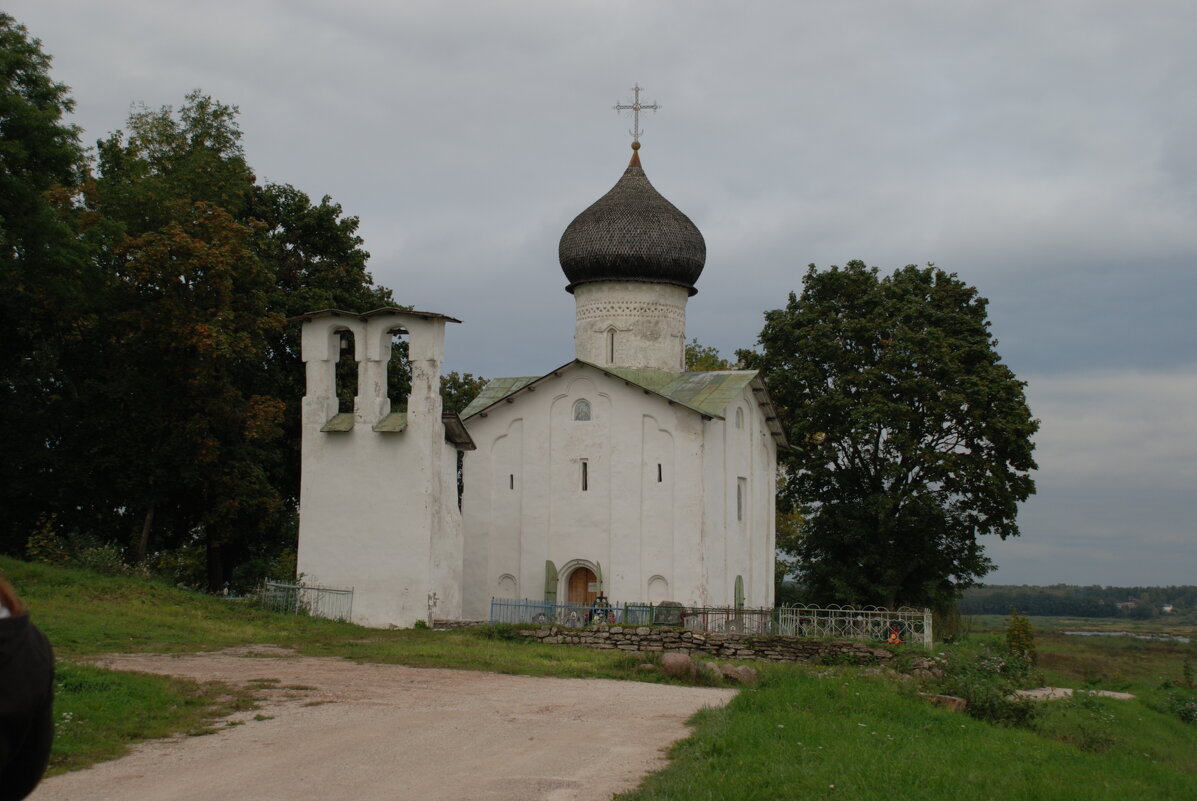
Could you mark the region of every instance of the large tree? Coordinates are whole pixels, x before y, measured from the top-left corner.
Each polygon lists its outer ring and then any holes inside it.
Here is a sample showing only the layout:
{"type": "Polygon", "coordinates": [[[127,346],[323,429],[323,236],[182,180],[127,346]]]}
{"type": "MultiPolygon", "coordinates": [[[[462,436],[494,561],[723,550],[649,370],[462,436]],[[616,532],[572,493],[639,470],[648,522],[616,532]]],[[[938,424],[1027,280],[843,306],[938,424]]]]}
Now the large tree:
{"type": "Polygon", "coordinates": [[[0,12],[0,343],[0,419],[4,420],[3,455],[0,464],[0,549],[16,552],[39,519],[59,505],[62,496],[56,482],[54,447],[64,436],[63,426],[75,408],[79,389],[69,365],[86,345],[88,306],[97,291],[97,273],[87,243],[78,236],[75,198],[83,182],[86,163],[77,128],[65,120],[73,105],[68,88],[50,77],[50,57],[42,52],[40,43],[10,16],[0,12]]]}
{"type": "Polygon", "coordinates": [[[325,196],[318,205],[290,185],[258,184],[244,156],[236,109],[195,91],[181,108],[141,109],[130,116],[127,129],[100,142],[94,208],[110,225],[103,253],[114,287],[106,319],[106,366],[98,395],[110,425],[123,417],[133,424],[122,438],[104,437],[102,452],[114,465],[118,492],[104,502],[138,521],[138,555],[151,548],[202,544],[207,553],[207,583],[215,588],[234,577],[234,567],[292,543],[298,486],[299,400],[304,392],[297,326],[286,321],[298,313],[332,307],[359,311],[394,304],[389,290],[373,286],[354,217],[343,217],[341,207],[325,196]]]}
{"type": "Polygon", "coordinates": [[[793,448],[781,456],[780,510],[805,512],[793,552],[800,578],[813,600],[838,603],[945,605],[993,567],[978,539],[981,535],[1016,536],[1017,505],[1034,492],[1032,437],[1038,426],[1027,405],[1021,383],[999,358],[986,315],[986,300],[955,276],[934,267],[906,266],[887,276],[855,260],[840,268],[807,270],[801,295],[791,293],[785,308],[767,312],[758,352],[739,353],[746,366],[763,369],[793,448]]]}

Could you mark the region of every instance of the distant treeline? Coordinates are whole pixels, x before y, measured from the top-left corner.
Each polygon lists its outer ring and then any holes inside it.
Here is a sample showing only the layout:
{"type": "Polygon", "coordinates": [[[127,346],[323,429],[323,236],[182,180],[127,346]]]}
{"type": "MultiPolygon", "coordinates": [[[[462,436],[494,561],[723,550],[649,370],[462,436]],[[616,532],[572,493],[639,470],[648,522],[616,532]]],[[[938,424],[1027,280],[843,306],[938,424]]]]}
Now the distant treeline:
{"type": "Polygon", "coordinates": [[[966,590],[957,604],[960,614],[1007,614],[1012,607],[1025,614],[1051,616],[1148,618],[1162,615],[1165,606],[1172,606],[1175,614],[1187,614],[1197,609],[1197,586],[1133,587],[1073,586],[1060,584],[1043,587],[1022,585],[984,585],[966,590]]]}

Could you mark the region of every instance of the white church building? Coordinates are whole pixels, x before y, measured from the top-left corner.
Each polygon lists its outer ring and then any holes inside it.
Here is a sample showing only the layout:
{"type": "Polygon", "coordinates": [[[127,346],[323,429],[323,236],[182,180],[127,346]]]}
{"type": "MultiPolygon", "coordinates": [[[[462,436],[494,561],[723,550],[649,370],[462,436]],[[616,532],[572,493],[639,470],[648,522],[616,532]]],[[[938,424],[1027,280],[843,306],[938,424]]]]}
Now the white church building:
{"type": "Polygon", "coordinates": [[[444,326],[455,319],[439,314],[388,309],[359,314],[329,310],[304,316],[302,348],[308,376],[303,408],[302,475],[298,569],[308,583],[354,588],[353,620],[369,626],[409,626],[419,619],[487,619],[492,597],[590,605],[600,592],[613,603],[673,601],[689,606],[773,605],[777,450],[786,443],[764,384],[756,371],[685,371],[685,306],[705,265],[706,245],[698,228],[647,181],[635,141],[631,163],[612,189],[573,220],[560,239],[559,259],[576,306],[576,359],[541,374],[493,379],[459,416],[442,413],[439,391],[444,326]],[[386,395],[386,369],[395,335],[409,336],[412,386],[405,411],[393,411],[386,395]],[[334,367],[349,331],[359,371],[353,413],[338,408],[334,367]]]}

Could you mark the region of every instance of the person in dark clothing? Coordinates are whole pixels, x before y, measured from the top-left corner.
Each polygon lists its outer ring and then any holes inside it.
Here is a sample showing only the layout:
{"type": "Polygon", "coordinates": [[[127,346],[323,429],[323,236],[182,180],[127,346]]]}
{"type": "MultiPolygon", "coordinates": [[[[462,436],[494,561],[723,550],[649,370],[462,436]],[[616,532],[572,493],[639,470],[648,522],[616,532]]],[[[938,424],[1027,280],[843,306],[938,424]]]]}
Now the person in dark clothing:
{"type": "Polygon", "coordinates": [[[53,735],[53,712],[54,662],[52,650],[45,636],[32,623],[28,612],[11,586],[0,577],[0,801],[18,801],[27,797],[41,780],[48,762],[53,735]]]}

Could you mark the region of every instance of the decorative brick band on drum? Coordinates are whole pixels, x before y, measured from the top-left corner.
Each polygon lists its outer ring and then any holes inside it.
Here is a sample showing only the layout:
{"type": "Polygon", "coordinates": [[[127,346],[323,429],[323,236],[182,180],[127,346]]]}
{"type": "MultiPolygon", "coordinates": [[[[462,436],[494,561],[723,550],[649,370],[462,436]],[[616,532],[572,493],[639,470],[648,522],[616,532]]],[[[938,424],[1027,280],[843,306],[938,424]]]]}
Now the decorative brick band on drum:
{"type": "Polygon", "coordinates": [[[600,319],[614,317],[628,317],[665,319],[685,323],[685,308],[661,303],[603,303],[578,305],[576,316],[578,320],[600,319]]]}

